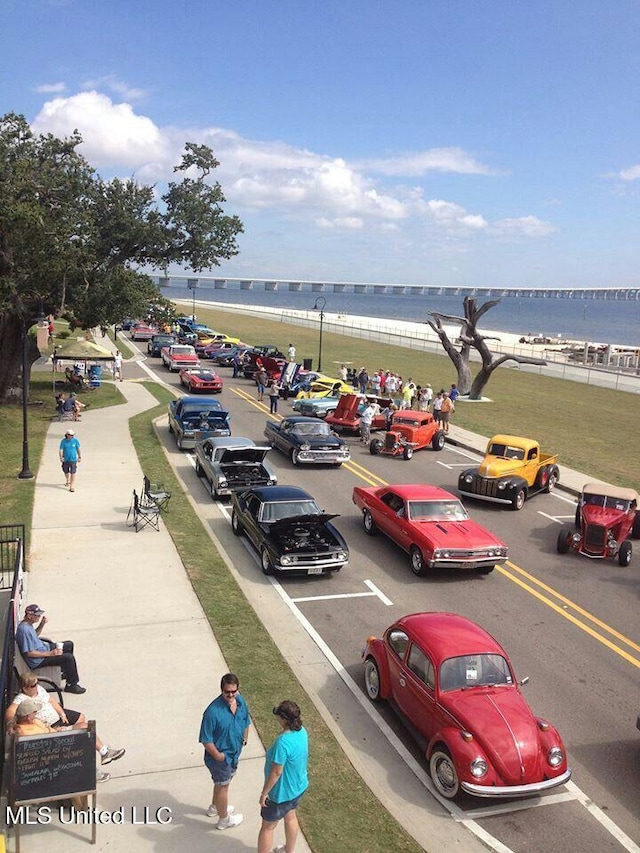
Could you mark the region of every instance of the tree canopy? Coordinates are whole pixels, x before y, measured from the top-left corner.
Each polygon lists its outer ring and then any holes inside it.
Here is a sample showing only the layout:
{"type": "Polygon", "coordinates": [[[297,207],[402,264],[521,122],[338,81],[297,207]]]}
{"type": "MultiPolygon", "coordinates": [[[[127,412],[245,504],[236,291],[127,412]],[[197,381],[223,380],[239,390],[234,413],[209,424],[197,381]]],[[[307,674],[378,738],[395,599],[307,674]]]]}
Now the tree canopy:
{"type": "MultiPolygon", "coordinates": [[[[149,302],[163,300],[154,282],[140,270],[146,266],[166,269],[172,263],[200,273],[239,253],[235,237],[244,230],[239,217],[225,214],[223,188],[209,177],[219,164],[209,147],[187,142],[181,162],[173,169],[177,179],[168,183],[167,191],[158,198],[155,187],[138,183],[133,179],[103,180],[77,149],[83,139],[77,131],[63,140],[50,134],[34,136],[24,116],[8,114],[0,118],[0,401],[6,400],[19,386],[22,331],[32,325],[38,313],[70,316],[84,328],[114,323],[126,316],[145,315],[149,302]]],[[[31,363],[38,353],[31,352],[31,363]]]]}

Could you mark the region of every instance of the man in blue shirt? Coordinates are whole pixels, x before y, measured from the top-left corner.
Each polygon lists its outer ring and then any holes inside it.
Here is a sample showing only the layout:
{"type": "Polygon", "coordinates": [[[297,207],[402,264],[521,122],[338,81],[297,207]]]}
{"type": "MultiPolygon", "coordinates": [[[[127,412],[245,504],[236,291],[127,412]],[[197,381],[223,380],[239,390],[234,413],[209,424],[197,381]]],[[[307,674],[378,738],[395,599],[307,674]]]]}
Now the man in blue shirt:
{"type": "Polygon", "coordinates": [[[59,450],[59,454],[62,465],[62,469],[65,474],[66,480],[66,487],[68,487],[70,492],[74,492],[75,479],[77,468],[77,463],[81,461],[81,451],[80,444],[73,429],[68,429],[60,443],[59,450]]]}
{"type": "Polygon", "coordinates": [[[243,814],[234,814],[234,807],[228,804],[228,792],[230,783],[235,774],[242,749],[247,742],[250,722],[248,709],[245,701],[239,692],[239,679],[234,673],[226,673],[221,680],[221,693],[204,711],[200,730],[199,741],[204,747],[204,762],[209,770],[214,784],[212,802],[207,811],[208,816],[218,818],[217,829],[222,830],[238,826],[243,820],[243,814]]]}
{"type": "Polygon", "coordinates": [[[66,681],[65,692],[80,694],[86,693],[86,689],[80,686],[76,660],[74,654],[74,645],[72,641],[66,641],[59,643],[40,639],[40,634],[47,621],[44,611],[36,604],[31,604],[26,607],[23,619],[17,627],[15,637],[16,643],[27,665],[33,670],[43,665],[60,667],[63,677],[66,681]]]}

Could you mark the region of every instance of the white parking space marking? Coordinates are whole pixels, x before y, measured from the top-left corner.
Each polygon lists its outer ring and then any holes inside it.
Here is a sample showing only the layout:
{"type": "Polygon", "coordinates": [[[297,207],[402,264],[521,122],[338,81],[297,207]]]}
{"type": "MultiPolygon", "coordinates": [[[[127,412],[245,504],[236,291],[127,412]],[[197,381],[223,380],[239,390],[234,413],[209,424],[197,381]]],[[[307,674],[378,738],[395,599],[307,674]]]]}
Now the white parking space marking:
{"type": "Polygon", "coordinates": [[[450,450],[451,452],[456,453],[470,460],[476,461],[476,462],[483,458],[484,454],[484,451],[479,451],[475,452],[471,451],[458,447],[446,445],[446,449],[450,450]]]}
{"type": "Polygon", "coordinates": [[[505,813],[509,813],[526,810],[543,806],[553,805],[564,802],[574,801],[580,799],[573,793],[566,792],[557,794],[548,794],[535,800],[522,801],[515,803],[502,803],[491,806],[469,810],[465,813],[467,817],[475,819],[481,819],[487,817],[494,817],[505,813]]]}
{"type": "Polygon", "coordinates": [[[630,853],[640,853],[640,847],[619,828],[595,803],[570,780],[565,787],[574,794],[576,798],[592,815],[619,843],[626,850],[630,853]]]}
{"type": "Polygon", "coordinates": [[[450,470],[458,467],[467,468],[469,464],[465,463],[458,463],[448,464],[437,459],[437,464],[445,468],[450,470]]]}
{"type": "Polygon", "coordinates": [[[538,513],[549,520],[559,524],[565,524],[567,520],[573,521],[575,516],[571,515],[560,515],[556,516],[550,515],[542,511],[538,510],[538,513]]]}
{"type": "Polygon", "coordinates": [[[315,596],[301,597],[292,598],[291,601],[296,603],[316,601],[320,601],[338,599],[345,599],[363,597],[378,597],[386,606],[390,606],[394,603],[387,597],[369,580],[363,582],[370,588],[370,592],[347,593],[341,594],[331,594],[315,596]]]}

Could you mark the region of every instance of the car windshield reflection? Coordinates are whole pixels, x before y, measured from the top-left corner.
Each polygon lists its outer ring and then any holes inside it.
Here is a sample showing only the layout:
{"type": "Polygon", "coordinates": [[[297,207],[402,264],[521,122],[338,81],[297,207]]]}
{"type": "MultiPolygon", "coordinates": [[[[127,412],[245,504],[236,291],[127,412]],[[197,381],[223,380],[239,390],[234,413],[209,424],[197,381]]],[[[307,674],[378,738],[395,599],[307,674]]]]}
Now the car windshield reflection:
{"type": "Polygon", "coordinates": [[[491,455],[499,458],[512,459],[523,461],[525,454],[524,449],[495,443],[490,445],[488,452],[491,455]]]}
{"type": "Polygon", "coordinates": [[[409,501],[409,518],[413,521],[463,521],[469,518],[468,514],[460,501],[454,500],[446,501],[409,501]]]}
{"type": "Polygon", "coordinates": [[[513,684],[513,679],[506,659],[499,654],[481,654],[477,655],[468,655],[447,659],[440,665],[439,680],[440,691],[445,692],[476,687],[484,687],[507,686],[513,684]]]}
{"type": "Polygon", "coordinates": [[[592,494],[585,494],[583,500],[584,504],[609,509],[613,509],[624,512],[630,512],[631,506],[631,501],[621,499],[617,497],[592,494]]]}
{"type": "Polygon", "coordinates": [[[261,522],[270,523],[280,520],[300,516],[318,514],[322,512],[314,500],[301,500],[299,501],[287,501],[275,502],[263,504],[261,511],[261,522]]]}
{"type": "Polygon", "coordinates": [[[325,423],[311,424],[302,423],[304,424],[296,424],[293,431],[295,435],[302,436],[307,436],[330,435],[331,433],[329,427],[325,423]]]}

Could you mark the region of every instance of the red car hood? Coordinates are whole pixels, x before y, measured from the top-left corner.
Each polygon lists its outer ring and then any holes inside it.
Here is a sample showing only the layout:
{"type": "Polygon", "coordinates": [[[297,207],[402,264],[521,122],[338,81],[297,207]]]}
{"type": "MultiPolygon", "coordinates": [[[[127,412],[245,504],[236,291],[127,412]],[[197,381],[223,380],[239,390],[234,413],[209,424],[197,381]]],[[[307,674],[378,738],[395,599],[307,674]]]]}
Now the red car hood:
{"type": "Polygon", "coordinates": [[[541,780],[544,775],[538,725],[528,705],[516,689],[510,688],[470,688],[441,695],[441,703],[465,729],[472,733],[487,755],[500,778],[503,785],[519,785],[541,780]]]}
{"type": "Polygon", "coordinates": [[[470,519],[458,522],[442,521],[414,522],[430,541],[434,548],[463,549],[469,549],[502,545],[502,541],[476,522],[470,519]]]}

